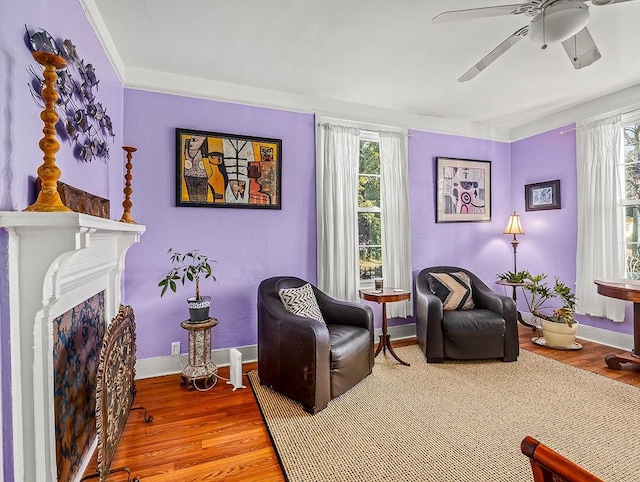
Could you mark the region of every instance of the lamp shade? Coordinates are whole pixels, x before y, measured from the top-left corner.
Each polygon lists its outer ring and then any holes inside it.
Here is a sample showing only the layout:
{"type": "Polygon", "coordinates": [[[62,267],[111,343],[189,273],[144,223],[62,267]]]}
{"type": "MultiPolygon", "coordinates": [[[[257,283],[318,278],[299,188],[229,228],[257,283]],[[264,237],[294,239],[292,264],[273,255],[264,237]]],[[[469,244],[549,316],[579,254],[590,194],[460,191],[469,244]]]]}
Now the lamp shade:
{"type": "Polygon", "coordinates": [[[504,231],[504,234],[511,234],[515,235],[520,234],[526,234],[521,224],[519,215],[514,212],[509,218],[508,223],[504,231]]]}

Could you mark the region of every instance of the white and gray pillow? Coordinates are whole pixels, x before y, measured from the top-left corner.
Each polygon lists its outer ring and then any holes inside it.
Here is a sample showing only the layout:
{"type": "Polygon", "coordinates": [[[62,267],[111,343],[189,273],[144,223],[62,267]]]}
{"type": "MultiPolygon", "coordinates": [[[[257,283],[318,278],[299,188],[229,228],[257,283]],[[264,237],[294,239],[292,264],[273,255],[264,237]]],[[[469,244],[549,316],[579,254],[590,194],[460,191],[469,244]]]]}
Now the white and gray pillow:
{"type": "Polygon", "coordinates": [[[319,321],[325,323],[314,293],[311,285],[308,283],[297,288],[280,289],[278,293],[281,300],[287,310],[293,314],[314,319],[319,321]]]}

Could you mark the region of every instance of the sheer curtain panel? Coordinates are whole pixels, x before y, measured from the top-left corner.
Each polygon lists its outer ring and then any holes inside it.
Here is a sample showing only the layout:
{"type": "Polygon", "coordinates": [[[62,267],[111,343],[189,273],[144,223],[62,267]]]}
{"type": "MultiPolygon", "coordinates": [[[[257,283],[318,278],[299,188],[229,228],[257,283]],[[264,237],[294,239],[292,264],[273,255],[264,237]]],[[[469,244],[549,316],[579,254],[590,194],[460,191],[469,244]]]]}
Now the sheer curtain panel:
{"type": "Polygon", "coordinates": [[[321,129],[322,149],[318,156],[317,169],[317,246],[318,288],[338,300],[358,301],[359,259],[356,247],[358,243],[357,200],[359,157],[359,129],[325,123],[321,129]]]}
{"type": "MultiPolygon", "coordinates": [[[[379,132],[380,145],[381,194],[383,261],[383,277],[385,286],[400,288],[412,292],[412,286],[409,210],[408,179],[408,165],[405,147],[405,134],[397,132],[379,132]]],[[[387,307],[387,317],[406,317],[413,314],[412,305],[410,301],[390,303],[387,307]]]]}
{"type": "Polygon", "coordinates": [[[577,313],[603,317],[619,322],[624,320],[624,301],[598,295],[594,280],[623,278],[624,272],[623,234],[621,201],[623,193],[622,177],[619,169],[621,141],[621,119],[619,115],[605,119],[587,123],[578,132],[577,179],[578,191],[577,285],[576,283],[577,313]]]}

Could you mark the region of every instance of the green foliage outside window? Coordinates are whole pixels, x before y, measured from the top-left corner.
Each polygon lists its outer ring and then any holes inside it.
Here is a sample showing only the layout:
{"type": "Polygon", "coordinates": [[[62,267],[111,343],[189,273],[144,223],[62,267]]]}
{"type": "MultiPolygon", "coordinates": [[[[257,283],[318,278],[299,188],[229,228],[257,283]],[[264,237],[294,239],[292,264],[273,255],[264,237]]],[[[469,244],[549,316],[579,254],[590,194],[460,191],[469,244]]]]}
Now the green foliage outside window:
{"type": "Polygon", "coordinates": [[[359,169],[358,204],[360,210],[358,214],[358,225],[360,253],[360,279],[371,279],[382,276],[381,218],[380,207],[380,166],[379,143],[369,141],[361,141],[360,148],[360,165],[359,169]]]}

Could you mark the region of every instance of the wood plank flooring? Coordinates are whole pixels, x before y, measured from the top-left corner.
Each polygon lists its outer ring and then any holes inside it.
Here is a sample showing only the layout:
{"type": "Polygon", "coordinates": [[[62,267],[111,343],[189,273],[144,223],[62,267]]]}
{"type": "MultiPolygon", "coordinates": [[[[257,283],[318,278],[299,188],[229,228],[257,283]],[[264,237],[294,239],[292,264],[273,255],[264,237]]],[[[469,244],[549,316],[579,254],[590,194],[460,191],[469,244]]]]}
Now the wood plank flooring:
{"type": "MultiPolygon", "coordinates": [[[[138,381],[134,406],[144,406],[155,419],[151,424],[142,423],[142,411],[132,411],[112,465],[112,469],[127,466],[133,475],[146,482],[228,481],[233,482],[281,482],[285,479],[246,375],[244,381],[248,388],[235,391],[221,379],[209,392],[189,391],[180,385],[179,374],[138,381]]],[[[583,349],[576,351],[564,351],[541,347],[531,342],[533,331],[520,326],[520,344],[521,348],[636,386],[640,388],[640,369],[627,367],[619,371],[607,368],[604,362],[605,355],[617,352],[608,347],[580,340],[583,349]]],[[[88,475],[96,472],[96,454],[84,474],[88,475]]],[[[126,481],[126,474],[114,474],[109,477],[110,482],[126,481]]],[[[393,342],[394,346],[414,344],[415,340],[393,342]]],[[[244,364],[245,373],[257,367],[256,363],[244,364]]],[[[220,375],[228,378],[228,368],[220,368],[220,375]]]]}

